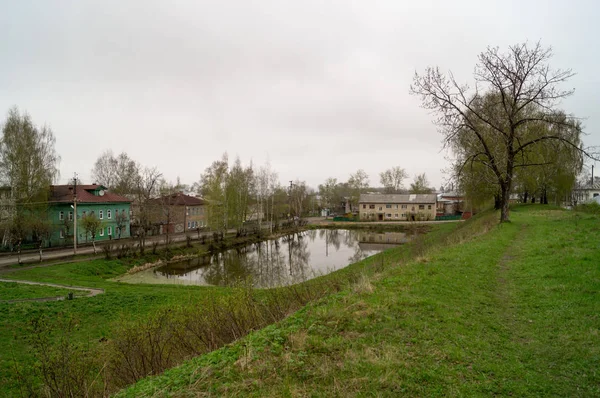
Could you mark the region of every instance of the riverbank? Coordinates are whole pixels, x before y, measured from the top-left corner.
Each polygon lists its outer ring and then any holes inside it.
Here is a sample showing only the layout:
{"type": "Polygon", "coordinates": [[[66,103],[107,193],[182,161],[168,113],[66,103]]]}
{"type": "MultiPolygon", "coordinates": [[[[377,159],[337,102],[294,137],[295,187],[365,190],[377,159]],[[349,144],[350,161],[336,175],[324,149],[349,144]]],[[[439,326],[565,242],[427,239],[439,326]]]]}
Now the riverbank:
{"type": "MultiPolygon", "coordinates": [[[[133,267],[155,261],[163,257],[165,253],[152,254],[150,249],[143,258],[138,255],[115,258],[120,254],[114,251],[110,260],[99,258],[83,261],[53,264],[7,270],[1,276],[6,279],[15,279],[63,285],[82,286],[104,290],[104,294],[87,298],[82,297],[55,302],[36,302],[0,303],[0,346],[11,348],[0,352],[0,396],[12,397],[27,394],[37,395],[40,391],[39,358],[40,354],[55,353],[57,361],[61,355],[73,355],[66,360],[70,367],[58,367],[54,369],[73,372],[96,381],[103,363],[84,363],[80,361],[100,359],[101,353],[95,350],[106,351],[107,344],[115,344],[115,336],[122,336],[125,330],[144,330],[156,320],[157,314],[183,308],[204,308],[223,305],[229,297],[237,297],[240,288],[225,288],[206,286],[157,285],[132,285],[110,281],[116,277],[124,274],[133,267]],[[49,345],[42,347],[34,345],[44,340],[49,345]],[[144,325],[129,325],[135,321],[144,325]],[[60,342],[66,343],[68,347],[61,347],[60,342]]],[[[278,306],[282,318],[300,306],[306,300],[313,300],[346,283],[352,273],[374,262],[374,267],[381,267],[381,257],[375,257],[370,260],[312,282],[302,285],[303,293],[297,290],[271,289],[278,294],[272,304],[278,306]],[[286,293],[295,295],[284,299],[286,293]],[[288,308],[288,302],[295,306],[288,308]]],[[[192,247],[172,248],[169,257],[208,251],[208,238],[203,246],[194,241],[192,247]]],[[[251,243],[255,237],[234,237],[224,242],[227,247],[251,243]]],[[[29,298],[41,298],[46,294],[46,290],[32,289],[27,294],[29,298]]],[[[258,291],[256,298],[259,303],[272,297],[258,291]]],[[[77,380],[78,385],[85,385],[86,380],[77,380]]],[[[227,305],[237,305],[237,301],[227,305]]]]}
{"type": "Polygon", "coordinates": [[[256,332],[224,348],[193,359],[156,377],[145,379],[119,394],[128,397],[213,395],[217,396],[356,396],[367,392],[385,396],[599,396],[600,376],[595,370],[600,366],[600,301],[595,297],[600,288],[599,216],[535,206],[521,206],[512,211],[512,223],[496,225],[496,214],[487,222],[481,219],[463,224],[469,229],[428,238],[412,246],[409,253],[384,253],[393,265],[374,275],[359,279],[346,289],[308,306],[283,321],[256,332]]]}

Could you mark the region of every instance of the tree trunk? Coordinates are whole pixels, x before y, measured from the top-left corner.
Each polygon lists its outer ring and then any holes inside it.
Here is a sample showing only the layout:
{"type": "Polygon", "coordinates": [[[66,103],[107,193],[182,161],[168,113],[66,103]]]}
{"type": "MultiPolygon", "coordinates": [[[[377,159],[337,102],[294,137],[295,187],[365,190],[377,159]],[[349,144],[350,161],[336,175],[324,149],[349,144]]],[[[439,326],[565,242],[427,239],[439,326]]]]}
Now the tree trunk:
{"type": "Polygon", "coordinates": [[[20,241],[17,245],[18,260],[18,264],[22,264],[21,257],[21,243],[20,241]]]}
{"type": "Polygon", "coordinates": [[[523,203],[527,203],[528,197],[528,191],[526,191],[524,192],[523,203]]]}
{"type": "Polygon", "coordinates": [[[506,182],[506,183],[502,185],[501,204],[500,210],[501,210],[500,222],[510,222],[509,215],[510,190],[510,182],[506,182]]]}
{"type": "Polygon", "coordinates": [[[94,254],[97,254],[95,242],[95,239],[92,239],[93,248],[94,252],[94,254]]]}
{"type": "Polygon", "coordinates": [[[494,209],[496,210],[500,210],[501,208],[501,198],[499,194],[495,194],[497,195],[494,195],[494,209]]]}
{"type": "Polygon", "coordinates": [[[42,244],[40,243],[38,247],[39,253],[39,258],[40,264],[43,260],[43,257],[42,244]]]}

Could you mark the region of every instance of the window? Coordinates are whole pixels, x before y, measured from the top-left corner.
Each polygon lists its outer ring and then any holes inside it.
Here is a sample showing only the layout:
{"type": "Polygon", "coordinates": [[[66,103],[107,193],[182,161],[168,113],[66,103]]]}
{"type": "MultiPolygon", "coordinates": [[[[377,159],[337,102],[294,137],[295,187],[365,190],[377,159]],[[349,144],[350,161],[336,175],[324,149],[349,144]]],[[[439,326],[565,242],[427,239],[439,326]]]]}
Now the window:
{"type": "Polygon", "coordinates": [[[395,216],[393,217],[398,218],[398,214],[397,213],[393,215],[395,216]]]}
{"type": "Polygon", "coordinates": [[[60,238],[64,238],[65,236],[64,237],[64,232],[61,228],[59,235],[60,235],[60,238]]]}
{"type": "Polygon", "coordinates": [[[100,237],[104,236],[104,228],[101,228],[99,232],[99,236],[102,236],[100,237]]]}
{"type": "Polygon", "coordinates": [[[68,215],[68,219],[69,221],[73,221],[73,212],[71,211],[69,211],[68,215]]]}
{"type": "Polygon", "coordinates": [[[424,210],[425,209],[425,205],[419,205],[419,210],[424,210]]]}
{"type": "Polygon", "coordinates": [[[392,208],[392,205],[390,204],[386,204],[386,208],[389,208],[387,209],[392,208]]]}
{"type": "Polygon", "coordinates": [[[392,216],[392,214],[386,214],[387,219],[388,218],[391,218],[392,216]]]}
{"type": "Polygon", "coordinates": [[[413,205],[412,207],[412,211],[415,211],[415,207],[413,205]]]}
{"type": "Polygon", "coordinates": [[[369,205],[369,209],[375,209],[375,205],[369,205]]]}
{"type": "Polygon", "coordinates": [[[600,194],[599,193],[595,193],[594,192],[593,197],[598,197],[600,194]]]}
{"type": "Polygon", "coordinates": [[[431,210],[432,206],[433,205],[428,205],[428,209],[431,210]]]}
{"type": "Polygon", "coordinates": [[[379,209],[379,211],[382,211],[382,206],[380,206],[379,209]]]}
{"type": "Polygon", "coordinates": [[[108,209],[107,212],[107,219],[111,219],[112,217],[112,213],[110,209],[108,209]]]}
{"type": "Polygon", "coordinates": [[[401,215],[402,218],[405,218],[406,216],[405,212],[404,214],[403,212],[401,215]]]}
{"type": "Polygon", "coordinates": [[[191,226],[192,224],[189,220],[187,223],[187,228],[189,229],[193,227],[191,226]]]}
{"type": "Polygon", "coordinates": [[[402,207],[401,205],[402,209],[407,209],[407,205],[402,205],[402,207]]]}
{"type": "Polygon", "coordinates": [[[112,226],[108,226],[107,229],[107,235],[110,236],[112,235],[112,226]]]}
{"type": "Polygon", "coordinates": [[[395,209],[398,209],[398,204],[396,204],[395,207],[395,209]]]}
{"type": "Polygon", "coordinates": [[[65,212],[61,211],[59,213],[59,220],[64,220],[64,213],[65,212]]]}
{"type": "Polygon", "coordinates": [[[102,220],[103,218],[103,210],[99,210],[99,219],[102,220]]]}
{"type": "Polygon", "coordinates": [[[88,212],[84,211],[82,213],[82,217],[86,217],[87,213],[88,212]]]}
{"type": "Polygon", "coordinates": [[[363,205],[363,209],[366,209],[366,205],[364,203],[363,205]]]}

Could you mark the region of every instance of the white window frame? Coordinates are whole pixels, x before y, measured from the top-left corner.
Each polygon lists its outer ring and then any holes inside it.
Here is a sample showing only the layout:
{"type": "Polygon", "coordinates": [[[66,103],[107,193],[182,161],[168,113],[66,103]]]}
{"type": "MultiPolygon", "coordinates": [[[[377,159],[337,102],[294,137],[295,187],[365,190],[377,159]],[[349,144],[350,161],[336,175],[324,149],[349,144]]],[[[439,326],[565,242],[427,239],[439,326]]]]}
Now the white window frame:
{"type": "Polygon", "coordinates": [[[60,221],[64,220],[64,211],[59,211],[59,219],[60,221]]]}
{"type": "Polygon", "coordinates": [[[112,236],[112,226],[108,226],[107,229],[107,234],[108,236],[112,236]]]}
{"type": "Polygon", "coordinates": [[[99,232],[99,236],[102,237],[104,236],[104,228],[101,228],[99,232]]]}
{"type": "Polygon", "coordinates": [[[59,237],[62,239],[65,237],[64,232],[64,230],[60,229],[59,233],[59,237]]]}
{"type": "Polygon", "coordinates": [[[68,213],[68,219],[69,221],[73,221],[73,213],[74,212],[70,211],[68,213]]]}
{"type": "Polygon", "coordinates": [[[109,209],[107,209],[107,219],[112,219],[112,211],[109,209]]]}
{"type": "Polygon", "coordinates": [[[99,210],[99,219],[102,220],[103,218],[103,210],[99,210]]]}

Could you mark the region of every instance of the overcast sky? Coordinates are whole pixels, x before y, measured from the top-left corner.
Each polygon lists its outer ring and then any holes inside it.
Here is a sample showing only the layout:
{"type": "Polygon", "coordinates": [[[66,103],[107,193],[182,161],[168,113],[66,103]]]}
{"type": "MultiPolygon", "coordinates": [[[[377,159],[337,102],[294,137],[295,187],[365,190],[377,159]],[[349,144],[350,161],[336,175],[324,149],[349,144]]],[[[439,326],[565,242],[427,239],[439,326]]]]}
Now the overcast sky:
{"type": "Polygon", "coordinates": [[[470,82],[477,55],[489,45],[503,47],[528,40],[554,47],[553,67],[570,68],[578,74],[568,82],[576,94],[561,105],[565,110],[585,119],[587,145],[600,145],[600,7],[596,1],[366,1],[301,0],[245,1],[84,1],[0,1],[0,121],[13,104],[28,112],[36,124],[48,124],[55,133],[57,150],[61,157],[61,184],[77,172],[85,183],[91,182],[91,170],[98,155],[110,148],[115,154],[124,151],[144,165],[158,167],[168,180],[197,181],[204,169],[224,152],[260,166],[268,159],[283,183],[298,178],[315,187],[329,176],[344,181],[360,167],[369,173],[371,185],[379,185],[379,172],[396,165],[405,168],[411,177],[424,171],[435,188],[444,183],[447,153],[441,151],[441,136],[417,98],[408,94],[413,73],[433,64],[452,71],[461,81],[470,82]]]}

